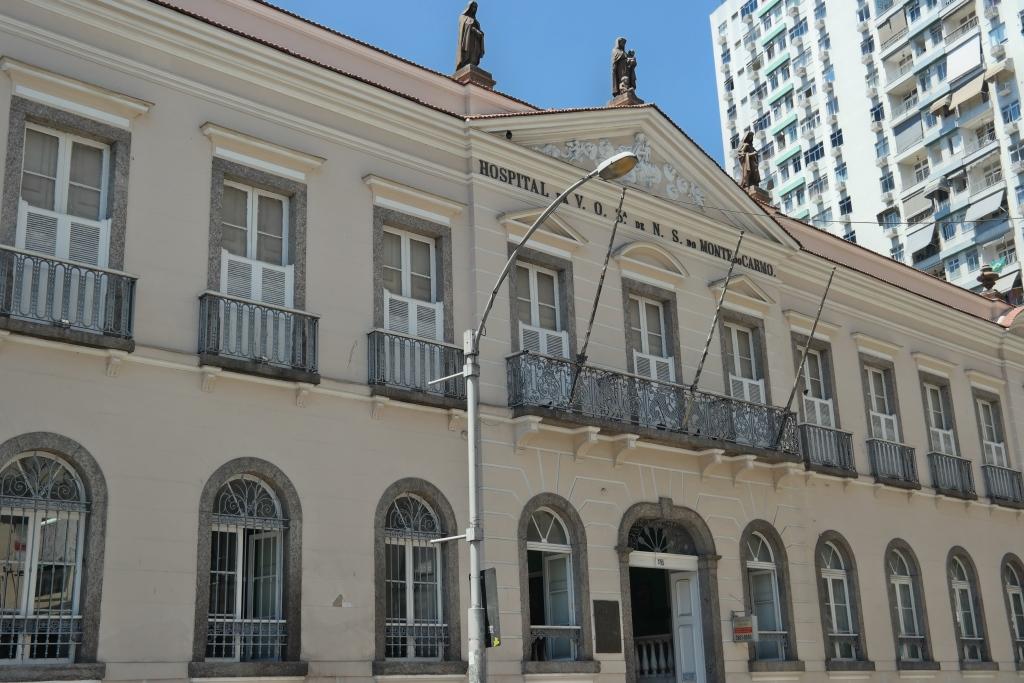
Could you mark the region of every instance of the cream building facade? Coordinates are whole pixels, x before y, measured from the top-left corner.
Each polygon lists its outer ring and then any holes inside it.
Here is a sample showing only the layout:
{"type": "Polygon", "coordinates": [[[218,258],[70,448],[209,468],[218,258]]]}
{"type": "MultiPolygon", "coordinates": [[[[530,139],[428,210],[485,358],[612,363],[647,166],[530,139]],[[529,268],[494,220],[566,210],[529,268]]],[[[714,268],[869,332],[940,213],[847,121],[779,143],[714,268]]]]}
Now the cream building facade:
{"type": "Polygon", "coordinates": [[[456,81],[259,2],[54,1],[5,3],[0,12],[0,128],[6,132],[0,239],[0,565],[0,678],[7,680],[235,680],[456,681],[465,679],[466,550],[460,543],[430,543],[463,532],[467,517],[465,400],[459,380],[427,384],[462,368],[460,333],[473,325],[510,250],[554,194],[623,146],[638,153],[584,368],[570,391],[622,185],[593,181],[571,196],[524,251],[492,314],[482,346],[484,565],[495,569],[502,642],[487,653],[493,681],[1016,680],[1024,651],[1021,437],[1016,423],[1024,401],[1024,344],[1016,308],[951,285],[788,218],[751,198],[654,105],[541,110],[499,92],[456,81]],[[732,258],[738,259],[698,388],[691,388],[732,258]],[[757,615],[758,641],[736,642],[734,615],[757,615]],[[805,342],[810,351],[792,413],[785,408],[805,342]],[[813,337],[813,318],[832,268],[836,277],[813,337]]]}

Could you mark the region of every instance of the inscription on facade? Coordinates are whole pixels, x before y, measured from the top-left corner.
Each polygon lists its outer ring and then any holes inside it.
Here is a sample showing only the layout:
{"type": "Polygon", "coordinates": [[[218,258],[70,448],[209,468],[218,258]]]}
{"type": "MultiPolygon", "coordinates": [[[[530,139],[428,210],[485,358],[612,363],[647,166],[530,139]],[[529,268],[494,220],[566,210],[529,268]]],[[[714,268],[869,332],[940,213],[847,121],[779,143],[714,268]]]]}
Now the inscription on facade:
{"type": "MultiPolygon", "coordinates": [[[[774,278],[774,265],[747,255],[734,256],[732,248],[703,239],[693,239],[685,237],[678,228],[669,227],[653,221],[630,218],[624,210],[620,216],[620,220],[635,229],[674,243],[681,244],[711,256],[730,262],[734,260],[742,267],[774,278]]],[[[559,192],[550,193],[545,181],[534,178],[509,167],[501,166],[482,159],[478,163],[477,171],[481,175],[549,199],[559,192]]],[[[578,193],[561,197],[563,203],[581,211],[591,212],[598,216],[610,215],[600,201],[588,199],[585,195],[578,193]]]]}

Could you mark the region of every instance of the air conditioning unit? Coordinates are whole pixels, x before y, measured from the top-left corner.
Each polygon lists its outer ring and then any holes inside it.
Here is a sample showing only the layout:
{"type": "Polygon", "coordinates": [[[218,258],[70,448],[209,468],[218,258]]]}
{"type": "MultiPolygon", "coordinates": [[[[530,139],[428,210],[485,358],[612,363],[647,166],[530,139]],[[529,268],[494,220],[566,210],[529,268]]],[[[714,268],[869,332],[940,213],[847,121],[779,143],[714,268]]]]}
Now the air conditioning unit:
{"type": "Polygon", "coordinates": [[[721,68],[720,66],[720,71],[724,73],[729,73],[730,69],[730,64],[728,63],[722,63],[721,68]]]}
{"type": "Polygon", "coordinates": [[[1020,160],[1012,163],[1011,168],[1011,172],[1015,174],[1024,174],[1024,160],[1020,160]]]}
{"type": "Polygon", "coordinates": [[[833,114],[828,117],[827,122],[830,125],[835,125],[838,123],[838,119],[837,115],[833,114]]]}
{"type": "Polygon", "coordinates": [[[877,87],[871,86],[866,87],[866,95],[868,99],[872,99],[876,97],[878,93],[877,87]]]}
{"type": "Polygon", "coordinates": [[[718,42],[723,45],[727,44],[728,42],[728,35],[724,33],[720,33],[718,36],[718,42]]]}
{"type": "Polygon", "coordinates": [[[807,70],[805,65],[800,65],[795,68],[795,72],[797,76],[802,78],[807,75],[807,70]]]}
{"type": "Polygon", "coordinates": [[[883,129],[883,125],[881,121],[872,121],[870,125],[872,132],[878,132],[883,129]]]}
{"type": "Polygon", "coordinates": [[[846,191],[846,182],[844,181],[837,181],[835,186],[837,191],[841,193],[846,191]]]}
{"type": "Polygon", "coordinates": [[[869,31],[870,25],[868,21],[859,21],[856,27],[858,31],[863,33],[869,31]]]}
{"type": "Polygon", "coordinates": [[[884,167],[888,165],[888,160],[886,156],[876,157],[876,165],[880,168],[884,167]]]}
{"type": "Polygon", "coordinates": [[[1006,53],[1005,45],[1001,44],[997,44],[992,47],[991,51],[991,55],[994,60],[1001,60],[1005,57],[1006,53]]]}
{"type": "Polygon", "coordinates": [[[753,56],[750,63],[750,67],[755,70],[760,69],[762,65],[761,57],[759,52],[757,55],[753,56]]]}
{"type": "Polygon", "coordinates": [[[790,5],[787,9],[789,15],[794,16],[799,16],[799,5],[790,5]]]}
{"type": "Polygon", "coordinates": [[[818,170],[818,161],[810,161],[805,166],[805,171],[808,173],[813,173],[818,170]]]}
{"type": "Polygon", "coordinates": [[[819,53],[820,60],[824,63],[830,61],[830,53],[828,49],[822,49],[819,53]]]}
{"type": "Polygon", "coordinates": [[[842,154],[842,149],[839,147],[832,147],[831,150],[831,155],[834,157],[839,158],[842,154]]]}
{"type": "Polygon", "coordinates": [[[873,53],[869,52],[862,55],[861,60],[862,64],[866,65],[870,64],[873,60],[873,53]]]}
{"type": "Polygon", "coordinates": [[[754,22],[754,18],[752,14],[747,14],[743,16],[743,21],[748,24],[752,24],[754,22]]]}
{"type": "Polygon", "coordinates": [[[984,13],[986,18],[996,20],[999,16],[999,10],[998,5],[993,4],[987,6],[984,13]]]}
{"type": "Polygon", "coordinates": [[[793,46],[797,48],[802,47],[803,43],[803,36],[793,36],[790,41],[793,46]]]}
{"type": "Polygon", "coordinates": [[[1007,134],[1013,134],[1019,132],[1019,121],[1011,121],[1004,124],[1004,129],[1007,134]]]}
{"type": "Polygon", "coordinates": [[[881,196],[882,201],[888,204],[894,202],[894,196],[892,192],[883,192],[881,196]]]}
{"type": "Polygon", "coordinates": [[[826,91],[831,92],[834,90],[834,83],[831,81],[826,81],[823,83],[823,87],[826,91]]]}
{"type": "Polygon", "coordinates": [[[750,103],[753,108],[758,109],[761,107],[761,98],[753,96],[750,99],[750,103]]]}
{"type": "Polygon", "coordinates": [[[825,22],[824,18],[818,18],[815,23],[815,27],[820,30],[825,28],[825,22]]]}

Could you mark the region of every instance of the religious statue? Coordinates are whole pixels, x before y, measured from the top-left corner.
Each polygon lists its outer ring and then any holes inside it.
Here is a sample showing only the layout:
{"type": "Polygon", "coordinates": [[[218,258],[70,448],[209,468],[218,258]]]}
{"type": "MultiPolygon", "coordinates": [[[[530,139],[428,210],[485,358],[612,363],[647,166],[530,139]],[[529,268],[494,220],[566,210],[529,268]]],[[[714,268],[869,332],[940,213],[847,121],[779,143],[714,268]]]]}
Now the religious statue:
{"type": "Polygon", "coordinates": [[[476,17],[477,7],[476,0],[469,2],[459,20],[459,39],[456,70],[460,69],[468,65],[478,67],[484,54],[484,33],[476,17]]]}
{"type": "Polygon", "coordinates": [[[616,97],[636,88],[636,66],[637,62],[634,50],[626,51],[626,38],[619,37],[613,50],[611,58],[612,78],[612,96],[616,97]]]}
{"type": "Polygon", "coordinates": [[[757,188],[761,181],[759,166],[758,151],[754,146],[754,135],[752,131],[748,130],[745,134],[736,152],[740,165],[741,173],[740,184],[744,189],[757,188]]]}

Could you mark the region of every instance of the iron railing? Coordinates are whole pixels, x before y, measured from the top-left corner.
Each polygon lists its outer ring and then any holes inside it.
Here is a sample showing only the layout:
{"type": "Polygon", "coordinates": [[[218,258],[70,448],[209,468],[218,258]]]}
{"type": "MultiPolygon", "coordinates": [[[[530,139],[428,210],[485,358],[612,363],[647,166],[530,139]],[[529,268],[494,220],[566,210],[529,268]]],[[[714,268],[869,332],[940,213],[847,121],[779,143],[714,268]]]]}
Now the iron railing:
{"type": "Polygon", "coordinates": [[[981,468],[985,481],[987,494],[992,501],[998,503],[1005,503],[1013,505],[1024,505],[1024,479],[1020,471],[1005,467],[985,463],[981,468]]]}
{"type": "Polygon", "coordinates": [[[132,339],[136,278],[125,273],[56,258],[42,254],[0,246],[0,316],[67,329],[125,339],[132,339]]]}
{"type": "Polygon", "coordinates": [[[453,399],[464,400],[466,396],[465,380],[462,376],[439,383],[431,385],[431,381],[459,373],[463,369],[464,354],[461,348],[439,342],[382,330],[373,330],[368,335],[368,384],[376,386],[383,386],[418,392],[423,392],[453,399]]]}
{"type": "Polygon", "coordinates": [[[204,292],[200,297],[199,354],[300,371],[314,376],[318,371],[318,316],[302,311],[270,305],[213,292],[204,292]]]}
{"type": "Polygon", "coordinates": [[[856,661],[860,659],[859,635],[855,633],[829,633],[827,637],[832,660],[842,662],[856,661]]]}
{"type": "Polygon", "coordinates": [[[387,659],[425,659],[442,660],[447,659],[450,639],[448,625],[444,623],[421,623],[411,624],[388,620],[384,627],[385,655],[387,659]]]}
{"type": "Polygon", "coordinates": [[[945,38],[945,43],[948,45],[971,31],[978,26],[979,22],[978,17],[974,17],[948,34],[945,38]]]}
{"type": "Polygon", "coordinates": [[[873,473],[877,481],[889,483],[917,486],[919,482],[916,464],[915,448],[898,443],[879,439],[868,439],[867,444],[873,473]]]}
{"type": "Polygon", "coordinates": [[[753,403],[608,369],[577,365],[571,361],[523,351],[508,357],[509,406],[515,408],[538,408],[554,410],[585,418],[609,421],[632,427],[641,427],[764,449],[778,450],[795,456],[799,452],[795,414],[778,407],[753,403]],[[580,374],[571,401],[569,394],[577,368],[580,374]]]}
{"type": "Polygon", "coordinates": [[[811,466],[825,467],[856,474],[856,467],[854,462],[851,433],[807,423],[799,425],[800,446],[806,463],[811,466]]]}
{"type": "Polygon", "coordinates": [[[530,625],[530,661],[572,661],[576,659],[580,650],[581,634],[581,627],[572,625],[558,626],[552,626],[530,625]]]}
{"type": "Polygon", "coordinates": [[[755,648],[755,659],[762,661],[785,661],[789,659],[790,646],[788,632],[786,631],[775,631],[759,630],[758,639],[754,644],[755,648]]]}
{"type": "Polygon", "coordinates": [[[206,655],[208,659],[226,659],[242,661],[280,661],[283,657],[284,648],[287,638],[287,622],[282,619],[243,619],[227,617],[223,618],[211,615],[208,619],[206,655]]]}
{"type": "Polygon", "coordinates": [[[976,497],[971,460],[959,457],[931,451],[928,455],[933,485],[937,492],[958,497],[969,498],[976,497]]]}

